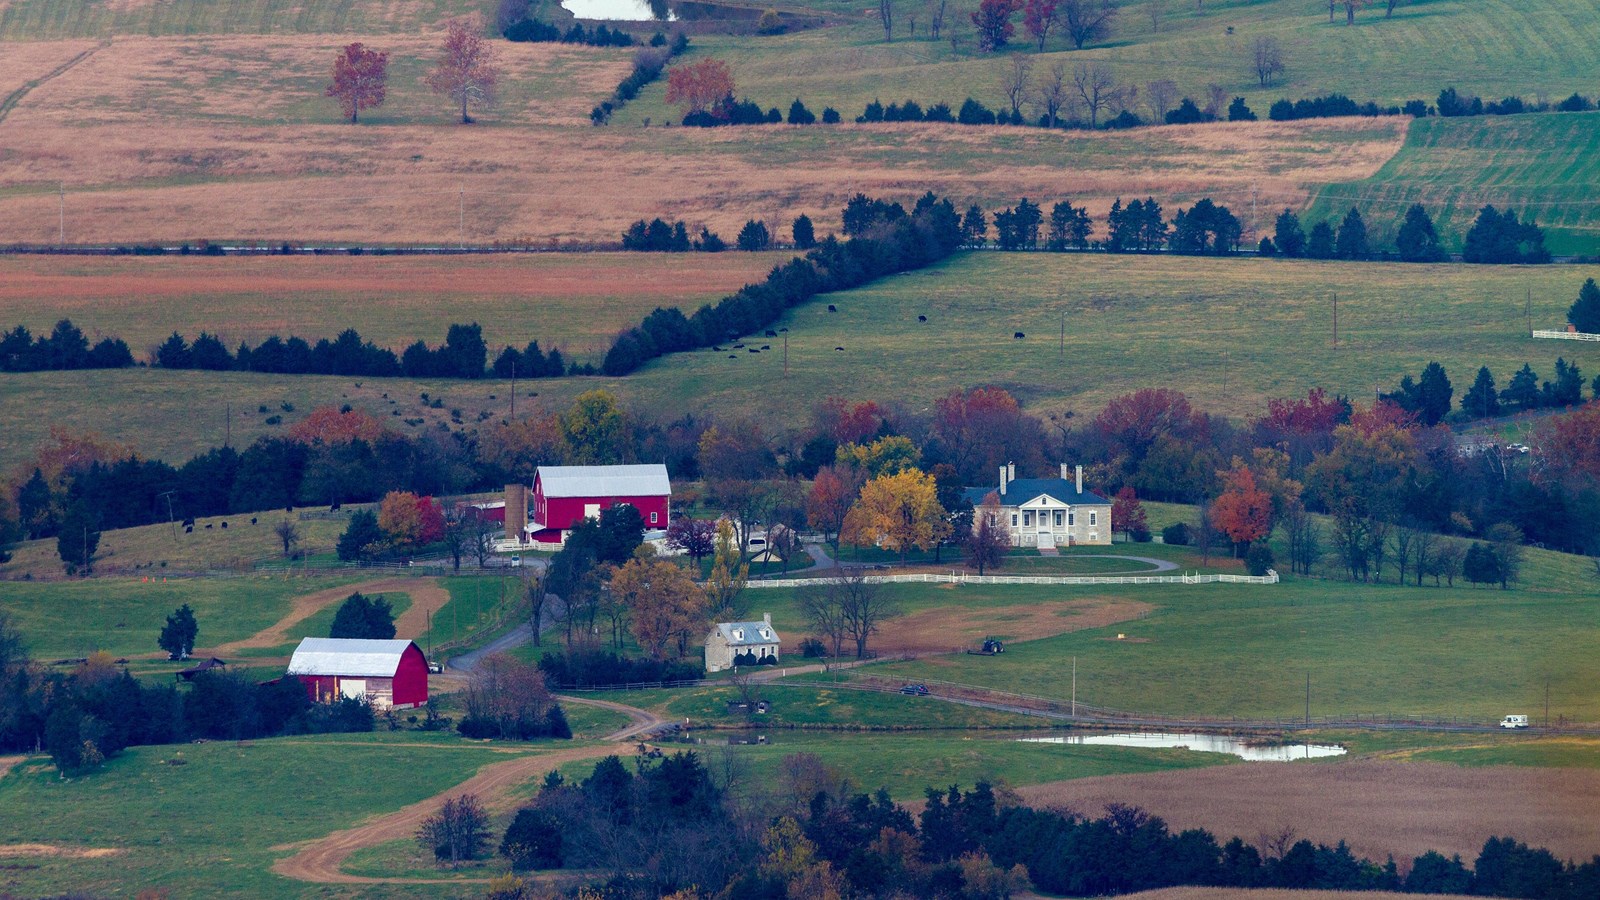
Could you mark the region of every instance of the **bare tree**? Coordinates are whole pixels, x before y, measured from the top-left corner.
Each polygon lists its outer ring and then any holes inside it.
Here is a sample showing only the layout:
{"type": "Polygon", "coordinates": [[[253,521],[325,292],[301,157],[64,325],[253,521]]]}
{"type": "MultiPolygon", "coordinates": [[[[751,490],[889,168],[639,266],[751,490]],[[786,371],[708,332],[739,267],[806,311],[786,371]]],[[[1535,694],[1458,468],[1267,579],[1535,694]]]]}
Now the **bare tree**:
{"type": "Polygon", "coordinates": [[[296,525],[287,518],[280,521],[273,529],[275,535],[280,539],[283,549],[283,554],[286,558],[290,556],[294,547],[301,540],[301,535],[296,525]]]}
{"type": "Polygon", "coordinates": [[[1010,55],[1008,66],[1002,72],[1001,85],[1002,91],[1009,101],[1013,120],[1020,116],[1020,107],[1029,93],[1032,63],[1031,58],[1019,53],[1010,55]]]}
{"type": "Polygon", "coordinates": [[[453,569],[459,573],[462,560],[469,546],[471,538],[468,532],[467,514],[463,510],[461,505],[456,503],[446,503],[443,511],[444,529],[441,538],[452,560],[453,569]]]}
{"type": "Polygon", "coordinates": [[[1048,76],[1040,82],[1036,95],[1036,104],[1042,116],[1046,119],[1047,127],[1056,128],[1060,111],[1070,98],[1070,94],[1067,84],[1065,63],[1058,62],[1050,68],[1048,76]]]}
{"type": "Polygon", "coordinates": [[[740,701],[745,707],[744,714],[747,722],[753,722],[758,713],[758,707],[762,700],[760,693],[760,683],[751,674],[751,667],[746,667],[742,670],[736,666],[728,675],[728,681],[733,685],[740,701]]]}
{"type": "Polygon", "coordinates": [[[1159,32],[1164,18],[1166,0],[1145,0],[1145,11],[1150,23],[1153,32],[1159,32]]]}
{"type": "Polygon", "coordinates": [[[1413,550],[1413,567],[1415,584],[1420,587],[1424,574],[1433,566],[1433,560],[1440,542],[1440,536],[1435,532],[1420,528],[1415,534],[1413,550]]]}
{"type": "MultiPolygon", "coordinates": [[[[1408,567],[1412,565],[1417,548],[1417,541],[1423,530],[1422,526],[1408,518],[1397,523],[1389,536],[1399,574],[1398,583],[1403,586],[1406,582],[1406,574],[1408,567]]],[[[1420,574],[1420,561],[1416,566],[1420,574]]]]}
{"type": "Polygon", "coordinates": [[[1068,36],[1072,41],[1076,49],[1082,49],[1086,43],[1102,40],[1110,35],[1117,13],[1117,8],[1111,0],[1061,0],[1057,10],[1057,14],[1068,36]]]}
{"type": "Polygon", "coordinates": [[[1251,45],[1253,69],[1261,86],[1265,87],[1278,75],[1286,71],[1282,47],[1276,37],[1269,35],[1255,37],[1251,45]]]}
{"type": "Polygon", "coordinates": [[[1207,87],[1207,99],[1203,110],[1211,120],[1219,120],[1225,117],[1225,111],[1229,101],[1229,94],[1226,88],[1216,83],[1209,83],[1207,87]]]}
{"type": "Polygon", "coordinates": [[[1385,18],[1392,18],[1393,12],[1399,4],[1400,0],[1386,0],[1386,7],[1385,18]]]}
{"type": "Polygon", "coordinates": [[[856,643],[856,655],[858,659],[867,657],[869,639],[880,631],[882,622],[899,614],[899,607],[882,592],[879,585],[869,583],[864,572],[856,571],[843,574],[833,580],[841,596],[841,609],[847,634],[856,643]]]}
{"type": "Polygon", "coordinates": [[[987,501],[975,511],[975,531],[966,541],[967,563],[969,567],[977,568],[980,576],[989,568],[999,568],[1011,545],[1010,531],[997,500],[987,501]]]}
{"type": "Polygon", "coordinates": [[[1151,113],[1153,121],[1157,123],[1164,122],[1167,114],[1173,107],[1174,102],[1178,99],[1178,89],[1174,81],[1167,79],[1161,79],[1147,83],[1145,90],[1146,105],[1151,113]]]}
{"type": "Polygon", "coordinates": [[[446,800],[440,811],[424,820],[416,835],[416,839],[423,849],[432,851],[439,862],[447,862],[453,867],[462,861],[476,858],[489,842],[489,815],[474,794],[467,793],[446,800]]]}
{"type": "Polygon", "coordinates": [[[532,644],[536,647],[541,646],[541,634],[543,628],[546,608],[551,595],[547,592],[543,572],[530,567],[523,570],[524,592],[529,604],[529,622],[532,633],[532,644]]]}
{"type": "Polygon", "coordinates": [[[842,595],[832,579],[801,587],[796,593],[799,606],[812,630],[831,646],[831,656],[836,659],[841,655],[843,642],[848,635],[844,618],[842,595]]]}
{"type": "Polygon", "coordinates": [[[459,105],[462,123],[470,123],[469,106],[493,106],[499,71],[494,65],[494,48],[483,39],[477,19],[451,19],[448,25],[443,56],[427,78],[427,83],[434,93],[446,96],[459,105]]]}
{"type": "Polygon", "coordinates": [[[885,38],[886,42],[892,41],[893,10],[893,0],[879,0],[878,5],[878,9],[881,23],[885,32],[885,38]]]}
{"type": "MultiPolygon", "coordinates": [[[[481,510],[474,508],[465,514],[465,530],[469,539],[469,545],[480,569],[486,567],[494,545],[494,535],[498,529],[493,521],[482,514],[481,510]]],[[[521,523],[507,523],[506,532],[508,540],[513,536],[512,529],[521,527],[521,523]]]]}
{"type": "Polygon", "coordinates": [[[936,41],[940,40],[941,32],[943,28],[949,0],[932,0],[929,11],[929,25],[932,39],[936,41]]]}
{"type": "Polygon", "coordinates": [[[1288,542],[1291,571],[1309,576],[1311,568],[1320,555],[1320,529],[1312,515],[1307,511],[1303,503],[1297,501],[1285,510],[1280,523],[1288,542]]]}
{"type": "Polygon", "coordinates": [[[1074,68],[1073,82],[1078,96],[1089,113],[1091,129],[1098,127],[1099,112],[1114,108],[1122,102],[1121,92],[1109,67],[1101,62],[1079,64],[1074,68]]]}

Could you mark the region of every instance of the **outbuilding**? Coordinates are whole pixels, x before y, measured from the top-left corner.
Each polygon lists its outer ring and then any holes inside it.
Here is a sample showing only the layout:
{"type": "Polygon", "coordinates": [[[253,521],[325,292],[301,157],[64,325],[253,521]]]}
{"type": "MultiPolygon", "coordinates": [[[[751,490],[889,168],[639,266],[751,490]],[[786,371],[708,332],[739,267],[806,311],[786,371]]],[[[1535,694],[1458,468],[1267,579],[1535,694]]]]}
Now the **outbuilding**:
{"type": "MultiPolygon", "coordinates": [[[[526,506],[526,524],[523,529],[523,542],[539,545],[560,545],[574,526],[587,518],[598,518],[601,511],[619,505],[631,505],[640,512],[647,533],[666,529],[669,523],[671,496],[670,480],[664,464],[577,466],[541,466],[537,468],[530,501],[526,506]]],[[[509,539],[523,504],[508,490],[505,514],[509,539]]]]}
{"type": "Polygon", "coordinates": [[[304,638],[294,653],[286,674],[300,678],[313,702],[333,702],[343,698],[365,699],[377,708],[413,708],[425,705],[428,699],[428,671],[426,657],[414,642],[407,640],[304,638]]]}

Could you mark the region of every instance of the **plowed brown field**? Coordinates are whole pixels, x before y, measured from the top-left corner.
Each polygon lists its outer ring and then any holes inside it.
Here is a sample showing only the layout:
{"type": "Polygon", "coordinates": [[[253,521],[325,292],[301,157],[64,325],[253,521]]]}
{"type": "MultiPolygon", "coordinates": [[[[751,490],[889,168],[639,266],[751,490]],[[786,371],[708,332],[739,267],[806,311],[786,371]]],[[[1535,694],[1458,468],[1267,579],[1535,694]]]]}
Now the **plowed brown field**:
{"type": "Polygon", "coordinates": [[[1547,847],[1559,857],[1586,859],[1600,850],[1600,771],[1519,767],[1466,768],[1434,763],[1357,760],[1331,763],[1254,763],[1144,775],[1111,776],[1020,788],[1020,792],[1029,804],[1067,806],[1086,814],[1098,814],[1108,802],[1135,804],[1167,820],[1174,829],[1202,827],[1224,840],[1236,835],[1254,843],[1292,828],[1297,837],[1330,844],[1344,839],[1356,854],[1382,862],[1391,853],[1402,865],[1429,849],[1473,860],[1489,836],[1511,836],[1530,845],[1547,847]]]}

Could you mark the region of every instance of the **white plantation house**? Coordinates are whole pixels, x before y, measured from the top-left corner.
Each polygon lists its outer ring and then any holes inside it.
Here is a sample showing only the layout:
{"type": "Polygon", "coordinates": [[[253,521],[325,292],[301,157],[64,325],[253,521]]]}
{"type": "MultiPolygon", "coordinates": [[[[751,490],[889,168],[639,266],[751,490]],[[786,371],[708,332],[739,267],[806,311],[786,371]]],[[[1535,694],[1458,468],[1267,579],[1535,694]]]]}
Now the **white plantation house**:
{"type": "Polygon", "coordinates": [[[770,659],[774,664],[779,657],[781,639],[772,626],[770,614],[765,614],[762,621],[721,623],[714,625],[705,642],[705,660],[707,673],[712,673],[732,668],[736,663],[736,657],[743,655],[753,656],[758,661],[770,659]]]}
{"type": "Polygon", "coordinates": [[[1083,489],[1082,465],[1070,473],[1066,464],[1060,465],[1060,478],[1034,479],[1016,479],[1014,463],[999,468],[999,487],[969,487],[964,495],[975,507],[974,528],[979,526],[982,516],[992,515],[1009,530],[1013,547],[1045,547],[1111,543],[1111,501],[1083,489]],[[999,511],[985,510],[985,503],[991,496],[999,503],[999,511]]]}

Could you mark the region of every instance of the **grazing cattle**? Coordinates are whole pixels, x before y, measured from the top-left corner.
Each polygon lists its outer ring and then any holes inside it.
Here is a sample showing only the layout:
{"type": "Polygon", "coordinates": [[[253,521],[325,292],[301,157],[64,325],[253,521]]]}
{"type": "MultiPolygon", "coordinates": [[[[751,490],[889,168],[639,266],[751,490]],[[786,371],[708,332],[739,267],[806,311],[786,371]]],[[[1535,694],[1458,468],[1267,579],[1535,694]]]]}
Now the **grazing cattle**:
{"type": "Polygon", "coordinates": [[[836,313],[838,311],[836,306],[830,303],[827,308],[828,312],[832,313],[836,313]]]}
{"type": "Polygon", "coordinates": [[[185,525],[185,533],[187,534],[192,533],[193,529],[193,525],[185,525]]]}
{"type": "Polygon", "coordinates": [[[1014,338],[1019,340],[1025,338],[1025,333],[1019,331],[1014,333],[1014,338]]]}
{"type": "Polygon", "coordinates": [[[330,507],[330,511],[339,511],[343,505],[340,502],[333,502],[330,507]]]}
{"type": "Polygon", "coordinates": [[[736,359],[738,358],[736,354],[729,354],[727,358],[732,359],[736,359]]]}
{"type": "Polygon", "coordinates": [[[221,528],[225,530],[228,528],[228,524],[226,521],[222,521],[224,522],[221,522],[221,528]]]}
{"type": "Polygon", "coordinates": [[[749,348],[746,352],[753,353],[757,353],[762,352],[756,348],[749,348]]]}
{"type": "Polygon", "coordinates": [[[765,337],[777,337],[777,332],[773,330],[769,329],[765,331],[765,337]]]}
{"type": "Polygon", "coordinates": [[[203,527],[207,530],[209,530],[213,528],[213,524],[209,523],[208,523],[203,527]]]}
{"type": "Polygon", "coordinates": [[[254,525],[258,524],[257,517],[252,517],[249,524],[254,525]]]}
{"type": "Polygon", "coordinates": [[[742,343],[737,343],[733,345],[733,349],[743,349],[746,345],[742,343]]]}
{"type": "Polygon", "coordinates": [[[836,346],[834,351],[843,351],[845,348],[841,346],[836,346]]]}
{"type": "Polygon", "coordinates": [[[771,349],[770,345],[762,345],[761,349],[762,351],[766,351],[771,349]]]}
{"type": "Polygon", "coordinates": [[[926,323],[927,319],[926,315],[918,315],[918,321],[922,323],[926,323]]]}
{"type": "Polygon", "coordinates": [[[777,330],[780,332],[785,332],[785,333],[789,330],[787,327],[783,327],[777,330]]]}

